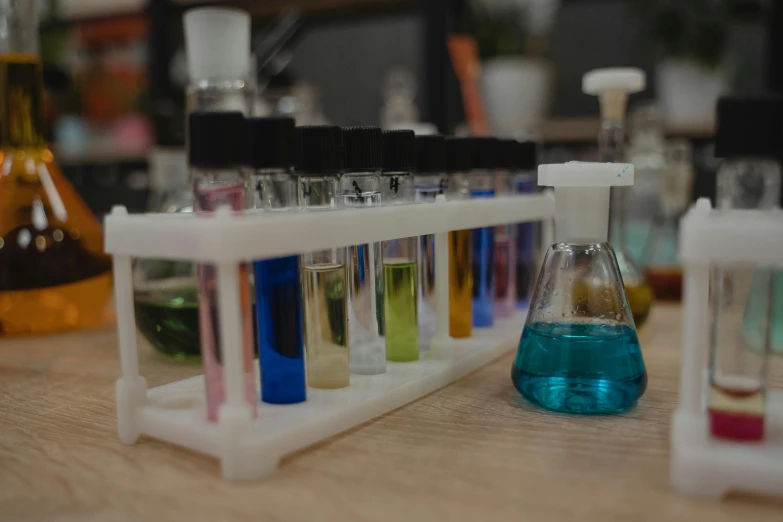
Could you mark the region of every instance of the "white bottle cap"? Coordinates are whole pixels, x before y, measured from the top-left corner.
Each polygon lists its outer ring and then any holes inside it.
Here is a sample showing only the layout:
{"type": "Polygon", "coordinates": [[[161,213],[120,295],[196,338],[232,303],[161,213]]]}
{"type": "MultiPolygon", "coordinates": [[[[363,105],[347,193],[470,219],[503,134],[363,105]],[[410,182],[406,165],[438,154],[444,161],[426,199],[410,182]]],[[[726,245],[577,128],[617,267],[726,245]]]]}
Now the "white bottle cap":
{"type": "Polygon", "coordinates": [[[555,238],[557,242],[582,243],[607,242],[610,201],[610,190],[612,186],[626,186],[633,185],[634,175],[634,168],[632,164],[618,163],[603,163],[569,162],[564,164],[545,164],[538,167],[539,185],[555,187],[556,225],[555,238]]]}
{"type": "Polygon", "coordinates": [[[613,121],[623,121],[625,113],[628,94],[643,91],[646,86],[646,77],[644,72],[637,68],[606,68],[591,70],[583,76],[582,89],[584,93],[600,97],[602,119],[613,121]]]}
{"type": "Polygon", "coordinates": [[[191,83],[201,79],[248,79],[250,65],[250,31],[251,23],[250,16],[242,10],[229,8],[196,8],[186,12],[183,18],[189,74],[191,83]]]}

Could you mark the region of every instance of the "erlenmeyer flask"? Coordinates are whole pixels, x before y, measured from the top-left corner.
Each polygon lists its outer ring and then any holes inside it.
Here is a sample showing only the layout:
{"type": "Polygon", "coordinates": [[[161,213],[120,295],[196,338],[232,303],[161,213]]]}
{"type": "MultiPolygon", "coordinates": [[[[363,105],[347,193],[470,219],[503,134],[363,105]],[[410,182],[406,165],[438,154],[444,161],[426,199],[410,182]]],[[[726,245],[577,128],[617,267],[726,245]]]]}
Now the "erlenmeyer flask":
{"type": "Polygon", "coordinates": [[[630,184],[624,177],[633,177],[633,169],[631,165],[583,163],[572,162],[564,165],[543,165],[539,171],[541,185],[556,186],[556,243],[551,246],[546,256],[534,291],[528,316],[512,369],[512,380],[519,392],[531,402],[546,409],[567,413],[598,414],[621,412],[633,406],[646,388],[647,376],[632,316],[614,250],[606,240],[606,233],[610,183],[630,184]]]}
{"type": "Polygon", "coordinates": [[[103,253],[101,225],[57,167],[43,136],[43,94],[41,61],[37,49],[36,2],[28,0],[5,0],[0,6],[0,66],[0,163],[2,167],[0,178],[0,335],[43,333],[94,326],[105,319],[107,304],[112,292],[111,259],[103,253]]]}

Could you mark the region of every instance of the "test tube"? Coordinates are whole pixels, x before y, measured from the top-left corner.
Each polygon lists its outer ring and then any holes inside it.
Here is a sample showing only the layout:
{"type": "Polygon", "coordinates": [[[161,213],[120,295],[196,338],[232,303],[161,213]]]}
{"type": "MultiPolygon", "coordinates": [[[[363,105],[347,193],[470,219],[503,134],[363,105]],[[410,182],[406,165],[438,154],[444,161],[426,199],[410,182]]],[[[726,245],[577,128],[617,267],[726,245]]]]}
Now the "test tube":
{"type": "MultiPolygon", "coordinates": [[[[518,308],[528,308],[531,291],[537,269],[535,261],[536,241],[536,225],[532,223],[521,223],[516,226],[516,250],[516,299],[518,308]]],[[[535,192],[537,163],[536,154],[536,144],[532,141],[518,142],[515,146],[516,151],[513,158],[511,177],[511,189],[513,194],[530,194],[535,192]]]]}
{"type": "MultiPolygon", "coordinates": [[[[515,276],[516,265],[515,258],[515,237],[516,227],[511,224],[496,226],[495,247],[495,290],[494,317],[508,318],[512,316],[516,307],[515,295],[516,291],[515,276]]],[[[495,171],[495,188],[497,196],[510,194],[509,173],[512,167],[513,156],[515,152],[516,140],[505,139],[499,141],[498,167],[495,171]]]]}
{"type": "MultiPolygon", "coordinates": [[[[194,211],[199,214],[209,215],[221,206],[228,206],[236,212],[242,212],[247,205],[250,182],[249,177],[243,165],[245,157],[245,121],[241,112],[196,112],[189,115],[189,160],[194,193],[194,211]]],[[[224,402],[226,386],[222,364],[223,347],[220,343],[220,324],[218,316],[217,275],[216,266],[209,264],[198,264],[197,269],[199,284],[199,319],[201,347],[207,397],[207,416],[209,421],[216,422],[220,405],[224,402]]],[[[253,371],[253,328],[247,264],[239,267],[240,294],[242,315],[242,340],[245,399],[256,412],[255,381],[253,371]]]]}
{"type": "MultiPolygon", "coordinates": [[[[473,230],[472,244],[473,278],[473,326],[480,327],[491,327],[494,323],[495,275],[495,227],[486,227],[473,230]]],[[[484,137],[473,138],[473,158],[471,174],[471,198],[491,198],[496,196],[496,182],[494,172],[498,163],[499,142],[496,138],[484,137]]]]}
{"type": "MultiPolygon", "coordinates": [[[[436,196],[444,193],[445,159],[445,142],[443,136],[431,135],[416,136],[416,167],[414,173],[414,202],[419,203],[434,203],[436,196]]],[[[419,236],[419,246],[418,267],[419,275],[418,288],[419,346],[421,350],[429,350],[435,331],[436,312],[435,277],[435,236],[431,235],[419,236]]]]}
{"type": "MultiPolygon", "coordinates": [[[[386,369],[386,349],[383,334],[383,258],[380,242],[352,246],[348,248],[350,356],[350,369],[352,373],[369,375],[385,373],[386,369]]],[[[381,130],[377,127],[350,127],[343,129],[344,159],[340,188],[344,206],[348,208],[376,207],[381,205],[381,176],[383,147],[381,130]]]]}
{"type": "MultiPolygon", "coordinates": [[[[328,389],[348,387],[350,383],[349,359],[348,300],[348,280],[346,264],[346,248],[342,247],[308,253],[301,256],[303,286],[305,343],[307,382],[310,387],[328,389]]],[[[342,132],[338,126],[305,126],[297,128],[297,148],[296,159],[297,197],[300,208],[304,211],[321,211],[341,208],[343,199],[340,195],[340,179],[343,151],[342,132]]]]}
{"type": "MultiPolygon", "coordinates": [[[[290,404],[306,401],[306,384],[302,319],[302,294],[299,265],[299,256],[288,256],[279,258],[254,261],[256,311],[261,385],[261,401],[272,404],[290,404]]],[[[253,187],[261,186],[263,199],[259,201],[261,210],[273,212],[293,211],[298,208],[296,193],[297,183],[293,173],[295,146],[295,124],[293,118],[252,118],[247,120],[249,139],[248,159],[253,172],[253,187]]]]}
{"type": "MultiPolygon", "coordinates": [[[[783,312],[775,309],[779,305],[781,272],[760,266],[716,266],[712,275],[712,315],[710,385],[708,404],[711,433],[716,437],[748,441],[763,440],[766,403],[766,372],[770,349],[779,342],[783,312]]],[[[783,131],[783,97],[726,97],[719,100],[717,108],[717,128],[715,140],[715,156],[723,158],[717,173],[716,204],[717,209],[752,209],[769,211],[777,206],[781,181],[781,169],[777,158],[783,131]]]]}
{"type": "Polygon", "coordinates": [[[753,271],[751,266],[715,266],[714,274],[716,283],[710,295],[713,301],[711,306],[712,316],[710,338],[711,350],[708,407],[711,434],[716,437],[744,441],[758,441],[764,438],[767,363],[770,341],[770,325],[773,305],[774,271],[768,269],[753,271]],[[742,340],[743,317],[750,298],[763,304],[763,315],[755,326],[763,340],[763,349],[755,348],[742,340]],[[757,286],[751,284],[761,279],[763,284],[757,286]]]}
{"type": "MultiPolygon", "coordinates": [[[[470,230],[449,231],[449,335],[454,338],[467,338],[471,336],[473,319],[472,312],[472,303],[473,281],[471,240],[473,235],[470,230]]],[[[448,183],[447,196],[448,200],[462,200],[470,198],[470,175],[472,156],[472,139],[468,138],[451,137],[446,139],[446,167],[448,183]]]]}
{"type": "MultiPolygon", "coordinates": [[[[386,351],[387,361],[410,361],[419,359],[418,303],[417,236],[383,242],[384,276],[384,308],[386,351]]],[[[415,136],[413,131],[405,130],[396,130],[383,132],[383,169],[381,181],[383,205],[407,204],[412,202],[412,170],[415,164],[415,136]]]]}

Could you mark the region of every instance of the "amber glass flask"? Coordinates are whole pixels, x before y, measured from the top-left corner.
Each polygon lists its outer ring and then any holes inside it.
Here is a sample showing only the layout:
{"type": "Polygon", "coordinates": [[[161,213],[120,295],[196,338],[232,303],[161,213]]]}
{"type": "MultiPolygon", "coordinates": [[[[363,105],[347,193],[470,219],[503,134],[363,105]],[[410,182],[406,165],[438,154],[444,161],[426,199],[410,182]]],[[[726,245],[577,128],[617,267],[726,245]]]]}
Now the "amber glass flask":
{"type": "Polygon", "coordinates": [[[103,253],[102,232],[99,222],[56,166],[43,137],[43,96],[41,60],[37,53],[35,3],[28,0],[13,1],[0,7],[0,22],[12,30],[0,35],[0,336],[46,333],[94,326],[105,318],[107,304],[112,292],[111,259],[103,253]]]}

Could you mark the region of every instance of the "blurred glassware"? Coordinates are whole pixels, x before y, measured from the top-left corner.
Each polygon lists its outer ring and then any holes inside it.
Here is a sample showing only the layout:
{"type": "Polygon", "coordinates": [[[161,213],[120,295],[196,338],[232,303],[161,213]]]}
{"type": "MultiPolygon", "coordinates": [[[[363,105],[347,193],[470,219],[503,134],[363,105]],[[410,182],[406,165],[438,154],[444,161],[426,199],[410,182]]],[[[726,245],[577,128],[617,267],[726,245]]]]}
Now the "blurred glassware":
{"type": "Polygon", "coordinates": [[[680,301],[682,290],[682,270],[678,255],[679,225],[681,216],[687,209],[690,202],[694,172],[691,143],[684,139],[670,141],[666,147],[666,165],[662,171],[660,182],[660,200],[644,250],[643,261],[646,267],[646,278],[652,286],[657,299],[680,301]]]}

